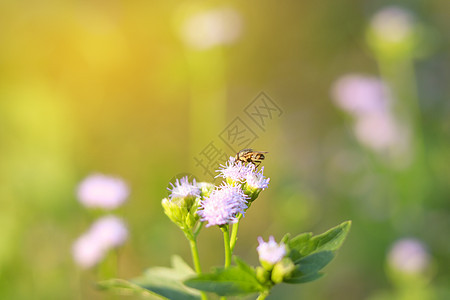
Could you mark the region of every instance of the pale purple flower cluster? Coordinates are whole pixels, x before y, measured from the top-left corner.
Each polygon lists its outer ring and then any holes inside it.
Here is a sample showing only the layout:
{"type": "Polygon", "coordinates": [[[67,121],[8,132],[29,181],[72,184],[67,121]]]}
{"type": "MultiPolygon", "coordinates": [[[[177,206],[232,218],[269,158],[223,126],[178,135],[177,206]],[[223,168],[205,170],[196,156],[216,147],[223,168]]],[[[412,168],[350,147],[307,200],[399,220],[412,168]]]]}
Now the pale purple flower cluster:
{"type": "Polygon", "coordinates": [[[408,132],[398,122],[393,115],[391,107],[392,98],[388,88],[383,81],[375,77],[353,74],[344,76],[336,81],[332,89],[332,94],[334,101],[338,107],[352,115],[355,119],[354,130],[356,138],[364,145],[376,151],[383,151],[391,149],[403,150],[408,148],[409,140],[408,132]]]}
{"type": "Polygon", "coordinates": [[[236,182],[242,182],[245,180],[249,173],[253,173],[255,170],[255,166],[252,164],[245,164],[241,161],[236,161],[235,157],[230,157],[228,161],[223,165],[220,165],[220,169],[215,172],[219,172],[219,175],[215,176],[218,177],[228,178],[236,182]]]}
{"type": "Polygon", "coordinates": [[[123,244],[127,238],[128,234],[127,228],[121,219],[112,215],[110,216],[102,217],[94,223],[88,232],[84,234],[76,240],[73,246],[73,254],[75,262],[83,268],[89,268],[100,262],[108,251],[123,244]]]}
{"type": "Polygon", "coordinates": [[[375,77],[357,74],[349,74],[338,79],[334,84],[332,90],[333,99],[338,107],[356,117],[361,117],[368,114],[384,112],[387,111],[391,101],[391,98],[388,87],[379,79],[375,77]]]}
{"type": "Polygon", "coordinates": [[[396,241],[392,247],[388,255],[388,259],[389,265],[398,271],[400,271],[411,274],[414,274],[422,272],[427,268],[430,262],[430,257],[423,244],[418,240],[410,238],[407,238],[396,241]]]}
{"type": "Polygon", "coordinates": [[[78,199],[86,208],[99,208],[109,210],[117,208],[124,203],[129,194],[128,188],[124,181],[120,179],[100,174],[93,174],[83,180],[78,187],[77,192],[78,199]]]}
{"type": "Polygon", "coordinates": [[[262,237],[258,237],[259,247],[258,245],[257,249],[259,256],[260,261],[262,261],[267,262],[271,264],[275,264],[278,262],[286,255],[287,251],[286,247],[283,243],[277,244],[273,236],[270,236],[268,242],[265,242],[262,237]]]}
{"type": "Polygon", "coordinates": [[[240,186],[225,184],[212,191],[208,197],[200,202],[200,207],[197,213],[200,217],[202,222],[206,221],[208,222],[207,227],[215,225],[224,225],[230,223],[235,223],[238,221],[237,216],[239,213],[244,214],[247,207],[249,197],[244,193],[240,186]]]}
{"type": "Polygon", "coordinates": [[[389,42],[394,42],[394,43],[403,41],[409,37],[412,33],[415,21],[413,16],[410,12],[400,7],[393,6],[382,9],[374,16],[371,21],[371,27],[374,32],[381,38],[389,42]]]}
{"type": "Polygon", "coordinates": [[[185,21],[181,29],[181,36],[189,47],[199,50],[205,50],[220,45],[231,44],[237,40],[241,34],[243,25],[241,16],[237,11],[231,8],[224,7],[210,10],[193,15],[185,21]]]}
{"type": "Polygon", "coordinates": [[[189,183],[188,178],[187,176],[186,176],[180,179],[176,179],[175,185],[172,183],[169,184],[173,187],[167,189],[172,193],[169,196],[170,200],[171,199],[179,197],[187,197],[189,196],[200,197],[201,190],[200,188],[197,184],[195,179],[193,179],[193,184],[189,183]]]}
{"type": "Polygon", "coordinates": [[[268,187],[269,182],[271,178],[268,178],[264,177],[263,173],[264,171],[264,167],[262,167],[260,171],[256,171],[250,172],[247,173],[245,178],[246,180],[247,186],[254,189],[259,189],[263,190],[268,187]]]}

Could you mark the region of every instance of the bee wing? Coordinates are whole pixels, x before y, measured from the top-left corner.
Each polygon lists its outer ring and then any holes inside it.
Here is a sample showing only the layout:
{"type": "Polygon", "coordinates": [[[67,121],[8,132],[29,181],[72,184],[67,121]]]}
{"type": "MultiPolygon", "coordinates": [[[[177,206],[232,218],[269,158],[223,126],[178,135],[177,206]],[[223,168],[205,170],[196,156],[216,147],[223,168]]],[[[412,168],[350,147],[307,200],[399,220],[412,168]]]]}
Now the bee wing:
{"type": "Polygon", "coordinates": [[[266,151],[253,151],[253,153],[259,153],[263,154],[266,153],[270,153],[266,151]]]}

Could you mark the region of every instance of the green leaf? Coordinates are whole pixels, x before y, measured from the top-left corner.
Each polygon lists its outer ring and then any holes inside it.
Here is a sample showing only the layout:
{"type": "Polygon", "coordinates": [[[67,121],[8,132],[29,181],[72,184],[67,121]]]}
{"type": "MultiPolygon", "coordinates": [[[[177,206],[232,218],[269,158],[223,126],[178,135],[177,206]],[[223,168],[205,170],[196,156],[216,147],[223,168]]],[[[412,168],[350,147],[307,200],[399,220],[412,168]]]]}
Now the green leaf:
{"type": "Polygon", "coordinates": [[[351,226],[351,221],[346,221],[335,227],[319,235],[313,237],[311,233],[304,233],[297,236],[293,238],[289,241],[288,245],[291,250],[290,257],[296,262],[301,258],[313,253],[323,251],[330,251],[334,252],[339,249],[348,233],[351,226]]]}
{"type": "Polygon", "coordinates": [[[178,273],[187,276],[185,277],[190,276],[195,274],[195,272],[181,257],[177,255],[173,255],[171,259],[171,263],[173,267],[173,269],[177,271],[178,273]]]}
{"type": "Polygon", "coordinates": [[[320,251],[307,256],[299,260],[297,264],[297,267],[293,273],[291,278],[283,280],[288,283],[303,283],[312,281],[318,279],[324,275],[318,272],[324,267],[332,260],[334,256],[333,252],[329,251],[320,251]]]}
{"type": "Polygon", "coordinates": [[[256,279],[256,272],[254,268],[246,263],[246,262],[240,259],[239,257],[235,256],[234,255],[234,259],[237,265],[242,271],[246,272],[250,275],[254,276],[256,279]]]}
{"type": "Polygon", "coordinates": [[[256,273],[254,269],[238,258],[235,258],[237,265],[225,269],[223,268],[217,268],[211,273],[198,275],[185,281],[185,285],[200,290],[215,293],[220,296],[229,296],[244,295],[264,291],[265,288],[260,284],[256,277],[256,273]]]}
{"type": "Polygon", "coordinates": [[[129,281],[120,279],[108,279],[110,280],[105,280],[98,283],[97,287],[103,290],[112,291],[118,294],[123,295],[148,296],[152,294],[157,296],[159,295],[154,294],[147,290],[129,281]]]}
{"type": "Polygon", "coordinates": [[[184,280],[195,274],[195,272],[178,256],[172,256],[172,264],[173,268],[156,267],[146,270],[143,276],[132,280],[132,282],[150,291],[166,298],[175,300],[180,299],[193,300],[201,298],[198,291],[186,287],[183,283],[184,280]]]}
{"type": "Polygon", "coordinates": [[[312,273],[316,273],[326,266],[334,257],[333,252],[329,251],[320,251],[322,252],[317,252],[307,256],[303,258],[298,261],[296,270],[294,272],[294,277],[301,275],[308,275],[312,273]]]}
{"type": "Polygon", "coordinates": [[[313,273],[311,274],[305,275],[297,277],[293,277],[289,279],[285,279],[284,282],[287,283],[292,284],[296,284],[310,282],[316,280],[320,278],[325,274],[321,273],[313,273]]]}
{"type": "Polygon", "coordinates": [[[286,244],[287,244],[290,238],[290,233],[286,233],[283,237],[280,242],[286,244]]]}
{"type": "Polygon", "coordinates": [[[291,250],[290,256],[293,261],[295,261],[304,256],[308,254],[311,251],[309,250],[311,247],[310,242],[312,235],[312,233],[303,233],[299,235],[298,235],[290,240],[288,243],[288,245],[291,250]]]}
{"type": "Polygon", "coordinates": [[[351,225],[351,221],[346,221],[322,234],[316,236],[311,239],[311,242],[313,242],[315,252],[322,251],[335,251],[339,249],[344,241],[350,229],[351,225]]]}
{"type": "Polygon", "coordinates": [[[158,267],[154,267],[146,270],[142,276],[128,281],[114,279],[99,283],[99,287],[106,289],[112,289],[123,292],[124,290],[130,293],[152,294],[164,299],[179,300],[196,300],[201,299],[200,292],[183,285],[184,280],[195,274],[195,272],[178,256],[172,256],[172,264],[173,268],[158,267]]]}

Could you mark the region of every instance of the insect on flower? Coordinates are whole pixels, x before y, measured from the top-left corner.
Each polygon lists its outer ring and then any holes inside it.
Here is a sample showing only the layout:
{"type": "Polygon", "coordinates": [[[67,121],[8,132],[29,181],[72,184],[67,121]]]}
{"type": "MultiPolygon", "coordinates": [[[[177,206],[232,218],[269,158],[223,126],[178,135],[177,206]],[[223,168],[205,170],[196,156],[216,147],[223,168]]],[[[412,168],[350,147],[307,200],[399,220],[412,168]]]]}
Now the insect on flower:
{"type": "Polygon", "coordinates": [[[236,162],[240,161],[245,163],[245,162],[253,164],[257,168],[265,158],[264,154],[269,152],[258,151],[254,151],[254,150],[250,148],[246,148],[239,151],[235,156],[236,162]]]}

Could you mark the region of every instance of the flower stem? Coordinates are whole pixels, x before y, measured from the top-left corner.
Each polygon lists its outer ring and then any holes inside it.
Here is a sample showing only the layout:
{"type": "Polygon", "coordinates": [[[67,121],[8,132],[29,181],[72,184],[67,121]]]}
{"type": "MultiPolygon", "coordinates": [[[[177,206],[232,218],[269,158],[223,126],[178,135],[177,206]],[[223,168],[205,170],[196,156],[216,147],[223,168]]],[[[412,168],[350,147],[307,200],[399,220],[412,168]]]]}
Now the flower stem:
{"type": "Polygon", "coordinates": [[[204,226],[205,222],[199,222],[199,224],[196,229],[195,229],[193,234],[194,238],[195,240],[196,238],[200,232],[203,227],[203,224],[204,226]]]}
{"type": "Polygon", "coordinates": [[[231,253],[233,252],[235,245],[237,241],[237,234],[239,226],[240,221],[242,217],[242,214],[239,214],[238,218],[238,222],[234,224],[233,224],[231,236],[230,245],[231,253]]]}
{"type": "MultiPolygon", "coordinates": [[[[195,233],[193,236],[190,236],[186,235],[188,238],[190,245],[193,262],[195,270],[197,274],[201,274],[202,273],[201,269],[199,256],[197,242],[195,233]]],[[[205,293],[203,292],[201,292],[201,298],[202,300],[206,300],[208,299],[205,293]]]]}
{"type": "Polygon", "coordinates": [[[105,258],[100,264],[98,268],[98,277],[100,280],[104,280],[114,278],[117,276],[117,262],[118,256],[117,249],[112,249],[114,250],[109,251],[106,256],[105,258]]]}
{"type": "MultiPolygon", "coordinates": [[[[231,256],[230,241],[229,228],[229,224],[221,226],[220,227],[221,231],[222,230],[224,238],[225,256],[225,260],[224,267],[226,268],[230,266],[231,262],[231,256]]],[[[226,297],[223,296],[219,299],[222,300],[226,300],[226,297]]]]}
{"type": "Polygon", "coordinates": [[[226,268],[230,266],[231,262],[231,256],[230,239],[229,230],[229,226],[227,223],[227,225],[220,227],[223,233],[224,238],[225,256],[225,262],[224,267],[226,268]]]}
{"type": "Polygon", "coordinates": [[[198,250],[197,243],[196,239],[191,239],[193,240],[189,240],[191,251],[193,261],[195,269],[195,271],[199,274],[201,274],[201,268],[200,263],[198,250]]]}
{"type": "Polygon", "coordinates": [[[261,292],[257,298],[256,300],[262,300],[266,299],[266,298],[269,294],[269,292],[267,291],[263,292],[261,292]]]}

